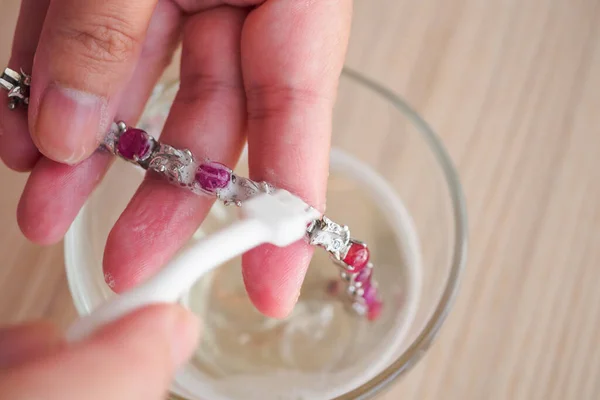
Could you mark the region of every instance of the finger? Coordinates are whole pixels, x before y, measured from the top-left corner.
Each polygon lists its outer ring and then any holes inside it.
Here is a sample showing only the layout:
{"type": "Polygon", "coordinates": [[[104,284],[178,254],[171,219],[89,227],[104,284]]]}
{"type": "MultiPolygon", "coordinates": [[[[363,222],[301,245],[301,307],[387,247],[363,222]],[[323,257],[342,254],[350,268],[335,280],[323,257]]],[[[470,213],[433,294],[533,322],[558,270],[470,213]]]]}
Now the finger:
{"type": "Polygon", "coordinates": [[[116,115],[115,120],[122,120],[134,124],[142,113],[148,99],[165,70],[171,63],[176,49],[180,42],[181,36],[181,25],[184,16],[178,6],[170,0],[158,0],[146,34],[146,39],[142,47],[138,62],[134,72],[124,91],[125,95],[121,98],[116,115]]]}
{"type": "Polygon", "coordinates": [[[46,355],[60,347],[63,344],[61,332],[54,324],[42,322],[37,322],[0,329],[0,370],[6,368],[46,355]]]}
{"type": "MultiPolygon", "coordinates": [[[[228,7],[219,7],[189,17],[184,28],[180,90],[171,109],[161,140],[179,148],[189,148],[197,157],[206,157],[231,165],[235,163],[241,151],[244,136],[245,104],[240,66],[239,46],[242,26],[246,14],[244,10],[228,7]]],[[[190,238],[205,216],[213,201],[206,197],[198,196],[175,187],[161,179],[156,179],[150,174],[140,187],[110,233],[103,259],[105,276],[115,291],[119,292],[135,285],[155,272],[190,238]]]]}
{"type": "Polygon", "coordinates": [[[196,347],[199,334],[199,322],[195,316],[178,305],[160,305],[144,308],[106,327],[87,340],[65,348],[58,353],[19,366],[6,372],[0,379],[0,391],[4,398],[62,400],[66,398],[93,400],[163,399],[176,368],[185,363],[196,347]]]}
{"type": "MultiPolygon", "coordinates": [[[[285,0],[269,0],[249,14],[242,37],[242,61],[248,111],[248,135],[250,172],[253,179],[265,180],[300,196],[319,210],[324,211],[329,156],[332,111],[338,79],[342,69],[351,18],[351,0],[332,0],[296,3],[293,7],[285,0]]],[[[243,260],[243,273],[249,295],[259,310],[273,317],[283,317],[289,313],[297,299],[301,285],[312,254],[312,249],[302,242],[283,249],[265,245],[248,253],[243,260]]]]}
{"type": "MultiPolygon", "coordinates": [[[[12,111],[8,109],[8,98],[3,95],[0,105],[0,157],[9,168],[19,171],[28,171],[34,166],[40,155],[31,139],[27,123],[27,113],[18,111],[12,111]]],[[[21,3],[20,12],[13,41],[12,51],[8,67],[18,72],[22,68],[24,72],[31,72],[35,52],[50,0],[23,0],[21,3]]]]}
{"type": "Polygon", "coordinates": [[[36,243],[44,245],[54,244],[61,240],[79,211],[88,196],[101,180],[112,160],[112,156],[107,152],[99,150],[96,154],[75,166],[58,163],[47,158],[40,159],[31,173],[23,191],[17,210],[17,219],[21,230],[28,239],[36,243]]]}
{"type": "MultiPolygon", "coordinates": [[[[84,161],[75,166],[61,164],[46,158],[41,159],[32,172],[22,195],[17,214],[20,228],[28,239],[40,244],[52,244],[61,240],[85,201],[104,175],[112,160],[106,153],[99,151],[84,161]]],[[[160,0],[151,21],[146,40],[140,56],[140,60],[132,79],[125,89],[127,96],[121,101],[117,114],[118,118],[135,123],[143,109],[144,105],[157,81],[170,61],[180,37],[180,23],[182,16],[178,8],[169,0],[160,0]]]]}
{"type": "Polygon", "coordinates": [[[90,1],[71,0],[53,0],[50,5],[34,62],[31,92],[29,123],[33,139],[40,151],[49,158],[59,162],[75,164],[90,156],[97,147],[113,119],[120,101],[125,94],[123,89],[132,77],[157,0],[134,0],[125,2],[118,0],[90,1]]]}

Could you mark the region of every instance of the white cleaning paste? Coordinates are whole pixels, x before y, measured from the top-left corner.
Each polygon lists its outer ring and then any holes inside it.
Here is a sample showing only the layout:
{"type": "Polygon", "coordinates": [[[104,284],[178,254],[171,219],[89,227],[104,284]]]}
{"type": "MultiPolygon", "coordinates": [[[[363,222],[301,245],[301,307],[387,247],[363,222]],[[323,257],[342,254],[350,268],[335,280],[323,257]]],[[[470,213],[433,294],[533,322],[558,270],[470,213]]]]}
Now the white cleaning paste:
{"type": "MultiPolygon", "coordinates": [[[[351,361],[343,362],[344,357],[362,344],[360,338],[370,334],[367,322],[354,320],[338,307],[322,302],[301,299],[290,318],[284,321],[277,321],[256,316],[251,323],[245,320],[244,330],[253,325],[254,332],[233,335],[231,341],[222,339],[235,331],[236,326],[226,326],[233,320],[251,315],[253,310],[240,310],[239,305],[232,305],[230,312],[240,312],[244,314],[218,319],[211,312],[221,313],[210,305],[211,288],[218,275],[205,278],[184,301],[192,309],[210,322],[215,331],[206,333],[207,350],[199,356],[199,366],[189,365],[178,373],[173,389],[176,394],[199,400],[225,400],[234,399],[257,400],[275,399],[288,400],[326,400],[339,396],[359,386],[379,373],[400,355],[406,344],[406,337],[417,310],[421,287],[421,273],[420,252],[416,232],[408,212],[393,190],[373,169],[335,148],[331,155],[331,170],[357,180],[368,190],[378,205],[386,214],[388,223],[395,233],[397,245],[404,259],[405,298],[392,327],[378,336],[372,346],[360,350],[351,361]],[[264,345],[251,343],[251,338],[267,341],[264,345]],[[319,359],[311,369],[311,359],[326,356],[325,361],[319,359]],[[228,353],[227,358],[222,354],[227,351],[238,354],[239,359],[228,353]],[[305,354],[296,354],[299,348],[305,354]]],[[[232,274],[239,274],[239,265],[230,267],[232,274]]],[[[214,215],[226,216],[217,206],[214,215]]],[[[241,283],[239,296],[245,296],[241,283]]]]}

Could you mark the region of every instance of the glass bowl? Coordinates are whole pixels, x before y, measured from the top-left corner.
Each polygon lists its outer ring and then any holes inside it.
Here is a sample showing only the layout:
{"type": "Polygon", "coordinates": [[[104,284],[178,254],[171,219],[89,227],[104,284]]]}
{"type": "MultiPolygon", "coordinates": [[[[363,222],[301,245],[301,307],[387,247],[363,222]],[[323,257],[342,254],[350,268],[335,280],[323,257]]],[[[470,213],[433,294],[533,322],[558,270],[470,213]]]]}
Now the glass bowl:
{"type": "MultiPolygon", "coordinates": [[[[378,321],[370,322],[349,313],[336,284],[339,274],[324,252],[317,251],[311,262],[298,304],[290,317],[284,320],[273,320],[260,315],[245,296],[238,258],[224,265],[195,284],[181,302],[204,319],[204,335],[196,355],[176,377],[172,387],[173,399],[250,399],[366,399],[387,387],[420,359],[438,333],[455,297],[466,256],[466,217],[464,200],[456,172],[440,141],[424,121],[397,96],[356,72],[346,69],[342,75],[334,115],[330,174],[328,192],[328,217],[349,226],[354,236],[369,243],[377,281],[384,300],[384,309],[378,321]]],[[[118,160],[82,209],[65,238],[66,271],[72,296],[79,315],[87,314],[113,294],[104,282],[102,271],[103,248],[110,229],[143,178],[144,172],[118,160]]],[[[138,125],[158,136],[177,88],[177,82],[158,85],[138,125]]],[[[192,241],[212,232],[235,218],[230,209],[216,203],[192,241]]],[[[238,174],[248,176],[245,152],[235,170],[238,174]]]]}

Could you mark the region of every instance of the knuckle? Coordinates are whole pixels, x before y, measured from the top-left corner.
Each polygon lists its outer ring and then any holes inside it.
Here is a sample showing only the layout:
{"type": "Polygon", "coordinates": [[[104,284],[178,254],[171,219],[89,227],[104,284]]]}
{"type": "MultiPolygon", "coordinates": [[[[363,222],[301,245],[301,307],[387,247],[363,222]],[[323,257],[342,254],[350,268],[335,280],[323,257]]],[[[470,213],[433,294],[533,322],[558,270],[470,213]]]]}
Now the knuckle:
{"type": "MultiPolygon", "coordinates": [[[[205,10],[205,9],[214,7],[211,3],[204,0],[173,0],[184,12],[189,13],[194,13],[205,10]]],[[[233,6],[242,7],[255,7],[260,5],[267,0],[227,0],[222,3],[233,6]]]]}
{"type": "Polygon", "coordinates": [[[224,79],[213,74],[208,74],[197,71],[192,74],[185,77],[185,88],[179,92],[178,100],[186,104],[191,104],[198,100],[210,98],[211,99],[219,98],[222,99],[234,99],[243,98],[243,85],[241,81],[224,79]]]}
{"type": "Polygon", "coordinates": [[[71,55],[78,57],[82,57],[85,61],[104,64],[109,63],[118,63],[127,61],[141,44],[141,39],[137,34],[133,33],[132,27],[124,20],[118,17],[112,16],[105,16],[99,17],[95,16],[92,21],[83,21],[77,22],[68,28],[66,23],[60,28],[59,35],[64,43],[64,49],[71,55]]]}
{"type": "Polygon", "coordinates": [[[288,116],[291,113],[298,109],[328,106],[332,103],[332,97],[327,95],[324,91],[316,88],[307,88],[296,86],[271,84],[269,85],[258,85],[247,88],[246,93],[248,105],[247,110],[249,120],[262,120],[288,116]]]}

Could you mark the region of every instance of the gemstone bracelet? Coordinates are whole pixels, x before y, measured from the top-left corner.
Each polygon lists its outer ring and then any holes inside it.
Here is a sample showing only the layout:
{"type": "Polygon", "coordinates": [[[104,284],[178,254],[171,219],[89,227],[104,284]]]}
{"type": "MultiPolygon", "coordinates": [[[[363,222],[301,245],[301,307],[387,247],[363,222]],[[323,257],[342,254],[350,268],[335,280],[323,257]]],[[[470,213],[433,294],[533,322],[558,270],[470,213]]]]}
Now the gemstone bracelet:
{"type": "MultiPolygon", "coordinates": [[[[248,199],[258,194],[272,192],[275,188],[267,182],[257,182],[237,175],[225,165],[209,160],[198,160],[188,149],[177,149],[167,144],[159,142],[142,129],[127,126],[124,122],[112,123],[102,146],[115,155],[146,170],[155,171],[176,186],[187,189],[198,195],[214,196],[226,205],[234,204],[240,207],[248,199]]],[[[345,285],[348,303],[357,314],[374,321],[380,314],[382,307],[382,301],[373,276],[373,264],[369,261],[370,253],[366,244],[352,238],[348,227],[340,225],[324,216],[308,225],[305,238],[309,244],[323,248],[328,252],[331,258],[341,269],[340,275],[345,285]]],[[[23,72],[19,73],[7,68],[0,77],[0,86],[8,91],[9,109],[15,109],[29,104],[29,90],[31,77],[23,72]]]]}

